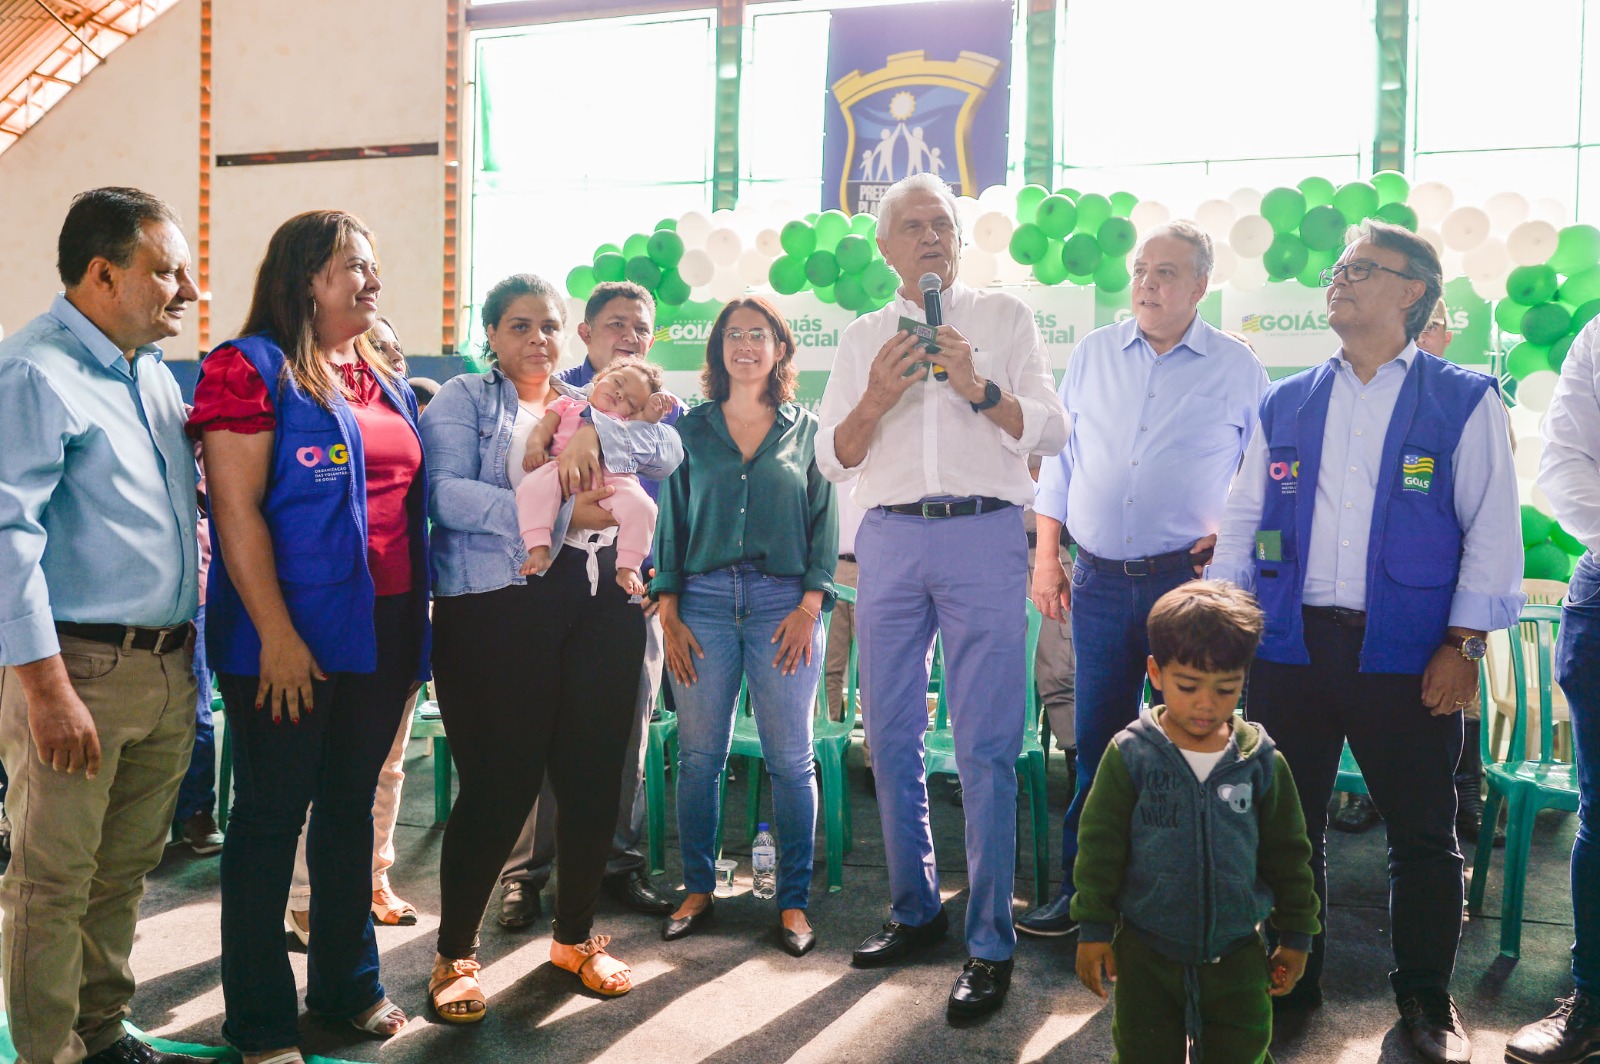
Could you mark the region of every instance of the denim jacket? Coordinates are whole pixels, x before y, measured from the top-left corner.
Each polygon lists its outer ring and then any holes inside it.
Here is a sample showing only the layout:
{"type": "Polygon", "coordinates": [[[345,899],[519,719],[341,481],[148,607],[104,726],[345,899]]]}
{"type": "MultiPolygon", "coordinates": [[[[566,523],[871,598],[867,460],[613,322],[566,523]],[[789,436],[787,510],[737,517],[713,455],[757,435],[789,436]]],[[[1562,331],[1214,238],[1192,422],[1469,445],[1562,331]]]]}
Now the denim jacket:
{"type": "MultiPolygon", "coordinates": [[[[441,596],[486,592],[527,581],[519,571],[526,558],[506,465],[518,408],[515,385],[495,367],[483,373],[459,375],[448,380],[424,412],[419,424],[429,479],[431,531],[430,552],[434,595],[441,596]]],[[[668,425],[593,418],[607,468],[616,473],[636,473],[658,479],[667,478],[683,459],[678,433],[668,425]]],[[[558,542],[571,515],[571,500],[564,504],[552,538],[558,542]]],[[[562,394],[581,397],[581,393],[553,379],[552,386],[562,394]]]]}

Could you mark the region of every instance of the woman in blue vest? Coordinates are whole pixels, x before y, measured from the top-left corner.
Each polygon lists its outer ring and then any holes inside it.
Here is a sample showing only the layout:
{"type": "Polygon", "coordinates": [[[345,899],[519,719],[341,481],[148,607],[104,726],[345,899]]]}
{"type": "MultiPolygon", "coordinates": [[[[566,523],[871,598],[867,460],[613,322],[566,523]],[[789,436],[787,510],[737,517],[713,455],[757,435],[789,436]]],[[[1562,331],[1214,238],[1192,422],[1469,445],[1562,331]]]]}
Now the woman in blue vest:
{"type": "MultiPolygon", "coordinates": [[[[628,967],[605,951],[610,936],[592,934],[596,904],[611,845],[645,646],[644,613],[615,582],[614,518],[594,502],[611,489],[587,492],[558,518],[552,567],[535,578],[519,574],[526,557],[514,503],[528,436],[558,394],[577,394],[552,378],[564,345],[566,310],[560,292],[541,278],[519,273],[493,286],[482,305],[490,369],[444,383],[422,422],[432,496],[436,693],[461,783],[440,853],[441,911],[436,960],[429,984],[430,1004],[443,1022],[462,1024],[481,1021],[487,1004],[477,978],[478,933],[489,897],[548,773],[558,806],[557,845],[558,881],[551,960],[601,995],[616,996],[631,989],[628,967]]],[[[682,460],[676,433],[668,426],[598,417],[574,436],[557,459],[569,492],[597,480],[603,468],[662,479],[682,460]]]]}
{"type": "Polygon", "coordinates": [[[241,337],[217,348],[205,359],[190,428],[203,438],[212,512],[213,561],[209,587],[207,645],[228,713],[235,770],[234,806],[222,858],[222,979],[226,1008],[223,1036],[252,1064],[301,1064],[295,979],[285,949],[282,923],[298,837],[312,803],[306,846],[314,895],[308,961],[307,1007],[383,1038],[399,1032],[407,1017],[384,993],[370,913],[371,813],[377,776],[394,737],[409,684],[428,675],[426,494],[414,393],[364,338],[377,316],[379,280],[369,231],[349,213],[315,210],[288,220],[271,238],[241,337]]]}

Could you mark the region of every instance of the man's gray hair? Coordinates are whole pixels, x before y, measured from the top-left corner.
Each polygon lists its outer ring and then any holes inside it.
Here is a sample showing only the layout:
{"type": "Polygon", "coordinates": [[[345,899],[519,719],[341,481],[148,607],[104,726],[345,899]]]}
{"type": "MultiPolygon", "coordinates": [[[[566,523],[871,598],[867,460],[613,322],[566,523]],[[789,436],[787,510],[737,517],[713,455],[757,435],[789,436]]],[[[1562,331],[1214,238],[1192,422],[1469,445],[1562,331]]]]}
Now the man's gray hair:
{"type": "Polygon", "coordinates": [[[893,225],[892,213],[897,202],[907,194],[920,191],[932,193],[943,200],[958,231],[960,227],[956,198],[949,185],[935,174],[928,172],[922,172],[902,179],[891,185],[880,198],[877,218],[880,231],[893,225]]]}
{"type": "Polygon", "coordinates": [[[1140,240],[1134,254],[1135,262],[1141,257],[1149,240],[1161,236],[1170,236],[1190,244],[1194,252],[1193,268],[1195,277],[1209,279],[1214,269],[1215,255],[1212,239],[1206,231],[1193,222],[1181,219],[1164,223],[1144,235],[1140,240]]]}
{"type": "Polygon", "coordinates": [[[1375,219],[1367,219],[1346,231],[1346,248],[1364,239],[1380,247],[1406,255],[1405,277],[1424,283],[1424,294],[1406,310],[1405,326],[1407,341],[1414,341],[1420,336],[1441,300],[1443,284],[1441,262],[1435,249],[1423,238],[1403,227],[1375,219]]]}

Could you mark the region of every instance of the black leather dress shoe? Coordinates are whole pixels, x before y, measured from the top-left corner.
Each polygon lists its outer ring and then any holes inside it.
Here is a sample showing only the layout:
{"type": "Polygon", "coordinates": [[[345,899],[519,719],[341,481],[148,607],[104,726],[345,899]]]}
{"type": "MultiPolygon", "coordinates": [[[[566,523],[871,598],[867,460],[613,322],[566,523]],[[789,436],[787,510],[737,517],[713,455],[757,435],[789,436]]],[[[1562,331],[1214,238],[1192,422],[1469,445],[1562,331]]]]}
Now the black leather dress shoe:
{"type": "Polygon", "coordinates": [[[160,1051],[129,1034],[124,1036],[112,1045],[85,1059],[84,1064],[211,1064],[207,1059],[185,1054],[160,1051]]]}
{"type": "Polygon", "coordinates": [[[1077,930],[1078,924],[1071,916],[1070,910],[1072,895],[1063,893],[1050,902],[1030,912],[1015,921],[1016,929],[1034,936],[1055,937],[1069,935],[1077,930]]]}
{"type": "Polygon", "coordinates": [[[525,929],[534,923],[542,914],[539,892],[523,881],[511,880],[503,883],[500,907],[497,920],[500,926],[513,930],[525,929]]]}
{"type": "Polygon", "coordinates": [[[1470,1040],[1459,1012],[1446,990],[1428,988],[1399,997],[1398,1003],[1403,1025],[1412,1046],[1423,1059],[1434,1064],[1470,1064],[1472,1052],[1470,1040]]]}
{"type": "Polygon", "coordinates": [[[645,872],[640,869],[606,877],[603,881],[603,887],[612,898],[636,912],[655,915],[668,915],[677,909],[677,902],[658,891],[645,872]]]}
{"type": "Polygon", "coordinates": [[[714,901],[708,900],[706,906],[698,912],[683,918],[668,917],[664,922],[662,928],[662,936],[665,941],[673,941],[685,937],[711,922],[714,916],[714,901]]]}
{"type": "Polygon", "coordinates": [[[1600,1054],[1600,999],[1576,990],[1570,997],[1558,1000],[1556,1010],[1545,1018],[1522,1028],[1508,1042],[1505,1051],[1505,1060],[1517,1064],[1579,1064],[1600,1054]]]}
{"type": "Polygon", "coordinates": [[[801,933],[797,933],[789,929],[780,922],[778,926],[779,942],[783,949],[793,957],[802,957],[816,945],[816,936],[813,930],[801,933]]]}
{"type": "Polygon", "coordinates": [[[1013,968],[1013,960],[991,961],[974,957],[968,959],[961,974],[957,978],[948,999],[947,1012],[950,1018],[969,1018],[995,1011],[1003,1002],[1009,989],[1013,968]]]}
{"type": "Polygon", "coordinates": [[[863,941],[853,953],[852,962],[856,967],[873,967],[893,963],[914,950],[935,943],[947,933],[950,919],[942,906],[934,919],[923,925],[913,926],[891,921],[885,924],[882,930],[863,941]]]}

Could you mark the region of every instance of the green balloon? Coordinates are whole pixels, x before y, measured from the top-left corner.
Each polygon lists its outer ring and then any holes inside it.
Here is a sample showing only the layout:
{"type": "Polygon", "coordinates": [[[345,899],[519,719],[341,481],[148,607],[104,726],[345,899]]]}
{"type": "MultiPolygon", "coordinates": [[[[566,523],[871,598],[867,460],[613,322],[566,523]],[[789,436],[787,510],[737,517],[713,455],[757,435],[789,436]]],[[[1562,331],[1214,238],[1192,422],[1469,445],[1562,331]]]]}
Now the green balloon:
{"type": "Polygon", "coordinates": [[[618,252],[606,252],[596,256],[593,268],[599,282],[614,282],[623,280],[625,275],[627,260],[618,252]]]}
{"type": "Polygon", "coordinates": [[[656,298],[659,303],[669,306],[677,306],[687,301],[692,293],[688,283],[682,279],[677,270],[668,268],[663,271],[662,278],[656,290],[656,298]]]}
{"type": "Polygon", "coordinates": [[[851,232],[871,239],[875,234],[877,225],[875,216],[864,212],[851,216],[850,223],[851,232]]]}
{"type": "Polygon", "coordinates": [[[786,255],[775,260],[769,268],[769,282],[777,293],[786,295],[793,294],[803,289],[807,281],[804,259],[794,255],[786,255]]]}
{"type": "Polygon", "coordinates": [[[1260,207],[1261,216],[1269,222],[1276,233],[1286,233],[1295,231],[1305,214],[1307,207],[1306,196],[1296,188],[1280,187],[1271,190],[1263,196],[1260,207]]]}
{"type": "Polygon", "coordinates": [[[682,238],[673,230],[658,229],[648,238],[647,253],[651,260],[664,269],[675,267],[681,260],[685,250],[682,238]]]}
{"type": "Polygon", "coordinates": [[[833,285],[842,273],[833,251],[817,250],[805,259],[805,272],[807,280],[815,287],[819,288],[833,285]]]}
{"type": "Polygon", "coordinates": [[[1562,228],[1558,235],[1558,247],[1548,261],[1548,265],[1562,275],[1570,276],[1593,267],[1600,259],[1600,230],[1590,225],[1579,224],[1562,228]]]}
{"type": "Polygon", "coordinates": [[[576,299],[587,299],[599,281],[592,266],[588,265],[580,265],[569,271],[566,280],[566,286],[570,296],[576,299]]]}
{"type": "Polygon", "coordinates": [[[1571,557],[1580,557],[1586,550],[1584,545],[1563,528],[1559,523],[1554,522],[1550,532],[1549,540],[1571,557]]]}
{"type": "Polygon", "coordinates": [[[780,233],[780,243],[787,255],[803,258],[815,251],[817,242],[815,231],[811,225],[803,221],[796,220],[785,224],[780,233]]]}
{"type": "Polygon", "coordinates": [[[1594,318],[1600,315],[1600,297],[1581,304],[1573,315],[1571,328],[1576,334],[1594,318]]]}
{"type": "Polygon", "coordinates": [[[1103,222],[1112,215],[1113,209],[1109,198],[1096,193],[1089,193],[1077,198],[1077,231],[1091,235],[1095,234],[1103,222]]]}
{"type": "Polygon", "coordinates": [[[839,277],[834,287],[835,295],[839,306],[851,311],[860,311],[866,309],[870,301],[863,282],[859,274],[845,273],[839,277]]]}
{"type": "Polygon", "coordinates": [[[1128,217],[1138,202],[1138,198],[1132,193],[1124,191],[1112,192],[1109,198],[1113,208],[1114,216],[1128,217]]]}
{"type": "Polygon", "coordinates": [[[1271,280],[1286,280],[1296,277],[1306,266],[1309,260],[1309,251],[1301,239],[1291,233],[1281,233],[1275,236],[1270,246],[1263,255],[1263,264],[1271,280]]]}
{"type": "Polygon", "coordinates": [[[1044,256],[1049,245],[1048,238],[1038,225],[1031,223],[1022,223],[1013,231],[1009,245],[1009,253],[1015,261],[1024,265],[1032,265],[1039,262],[1044,256]]]}
{"type": "Polygon", "coordinates": [[[1524,307],[1531,307],[1552,301],[1557,296],[1558,282],[1556,272],[1547,265],[1515,267],[1507,276],[1506,287],[1508,297],[1524,307]]]}
{"type": "Polygon", "coordinates": [[[1297,188],[1305,197],[1308,210],[1314,207],[1332,205],[1336,187],[1329,180],[1319,177],[1309,177],[1298,183],[1297,188]]]}
{"type": "Polygon", "coordinates": [[[1296,277],[1297,281],[1305,287],[1314,288],[1321,288],[1320,276],[1322,271],[1336,262],[1339,254],[1338,250],[1325,250],[1323,251],[1308,251],[1307,263],[1296,277]]]}
{"type": "Polygon", "coordinates": [[[838,210],[831,210],[820,213],[815,224],[817,248],[831,252],[842,238],[849,233],[849,217],[838,210]]]}
{"type": "Polygon", "coordinates": [[[1103,254],[1110,258],[1122,259],[1134,248],[1137,241],[1137,233],[1133,223],[1126,218],[1114,216],[1101,223],[1096,234],[1096,240],[1103,254]]]}
{"type": "Polygon", "coordinates": [[[863,273],[863,281],[868,294],[875,303],[882,303],[892,298],[900,283],[899,275],[885,260],[877,259],[872,262],[863,273]]]}
{"type": "Polygon", "coordinates": [[[1520,522],[1522,541],[1525,547],[1533,547],[1550,539],[1552,530],[1556,523],[1552,517],[1541,512],[1532,505],[1523,504],[1520,508],[1520,522]]]}
{"type": "Polygon", "coordinates": [[[814,225],[818,217],[820,212],[811,211],[807,213],[803,216],[803,220],[809,225],[814,225]]]}
{"type": "Polygon", "coordinates": [[[623,250],[620,246],[612,243],[604,243],[596,248],[591,261],[597,264],[601,257],[607,254],[614,254],[621,255],[623,250]]]}
{"type": "Polygon", "coordinates": [[[841,271],[847,274],[860,274],[873,259],[873,244],[862,235],[850,234],[842,238],[835,249],[835,256],[841,271]]]}
{"type": "Polygon", "coordinates": [[[1030,223],[1035,221],[1035,213],[1039,204],[1049,193],[1048,189],[1036,184],[1028,184],[1018,191],[1017,198],[1017,219],[1019,223],[1030,223]]]}
{"type": "Polygon", "coordinates": [[[1402,173],[1392,170],[1384,170],[1374,174],[1371,180],[1372,185],[1378,193],[1380,206],[1395,203],[1403,203],[1409,195],[1410,188],[1408,180],[1402,173]]]}
{"type": "Polygon", "coordinates": [[[1524,341],[1513,346],[1507,356],[1506,372],[1515,379],[1519,381],[1530,373],[1548,368],[1549,348],[1524,341]]]}
{"type": "Polygon", "coordinates": [[[829,304],[837,304],[837,299],[833,285],[819,286],[813,289],[815,295],[821,302],[829,304]]]}
{"type": "Polygon", "coordinates": [[[1379,219],[1401,227],[1413,232],[1417,230],[1419,223],[1416,213],[1412,208],[1401,202],[1389,202],[1379,206],[1375,215],[1379,219]]]}
{"type": "Polygon", "coordinates": [[[1086,233],[1079,232],[1067,239],[1063,245],[1062,260],[1069,274],[1076,276],[1091,276],[1100,265],[1104,255],[1094,237],[1086,233]]]}
{"type": "Polygon", "coordinates": [[[1349,223],[1339,208],[1331,205],[1321,205],[1309,209],[1300,224],[1300,237],[1308,249],[1323,251],[1342,247],[1349,223]]]}
{"type": "Polygon", "coordinates": [[[624,275],[626,279],[649,290],[653,290],[660,282],[662,275],[661,268],[646,255],[638,255],[628,259],[625,265],[624,275]]]}
{"type": "Polygon", "coordinates": [[[658,221],[651,232],[656,232],[661,230],[676,231],[678,223],[675,218],[668,217],[658,221]]]}
{"type": "Polygon", "coordinates": [[[1095,271],[1093,277],[1096,287],[1103,293],[1117,293],[1126,289],[1131,278],[1125,261],[1122,257],[1107,257],[1095,271]]]}
{"type": "Polygon", "coordinates": [[[1600,267],[1592,267],[1568,277],[1559,290],[1559,298],[1564,302],[1578,307],[1600,297],[1600,267]]]}
{"type": "Polygon", "coordinates": [[[1059,239],[1071,232],[1078,221],[1079,211],[1074,201],[1068,197],[1058,193],[1045,197],[1037,206],[1035,212],[1035,223],[1045,235],[1059,239]]]}
{"type": "Polygon", "coordinates": [[[1562,368],[1562,364],[1576,338],[1576,332],[1569,332],[1554,343],[1551,347],[1548,357],[1549,369],[1560,374],[1562,368]]]}
{"type": "Polygon", "coordinates": [[[649,238],[646,234],[634,233],[627,238],[623,246],[622,253],[626,258],[631,259],[647,255],[649,238]]]}
{"type": "Polygon", "coordinates": [[[1038,282],[1045,285],[1057,285],[1063,282],[1067,276],[1067,269],[1063,263],[1056,247],[1052,246],[1040,260],[1033,264],[1033,275],[1038,282]]]}
{"type": "Polygon", "coordinates": [[[1560,547],[1548,541],[1531,547],[1525,552],[1524,577],[1531,579],[1568,580],[1572,573],[1573,561],[1560,547]]]}
{"type": "Polygon", "coordinates": [[[1334,195],[1333,206],[1337,207],[1348,223],[1356,224],[1375,213],[1379,205],[1379,196],[1377,190],[1368,182],[1356,181],[1340,186],[1334,195]]]}
{"type": "Polygon", "coordinates": [[[1072,199],[1075,204],[1082,194],[1079,190],[1071,187],[1061,187],[1054,190],[1054,194],[1066,196],[1067,198],[1072,199]]]}
{"type": "Polygon", "coordinates": [[[1493,317],[1496,323],[1503,332],[1520,335],[1523,317],[1529,308],[1509,298],[1500,301],[1496,304],[1493,317]]]}
{"type": "Polygon", "coordinates": [[[1524,316],[1522,324],[1522,334],[1528,342],[1548,349],[1570,330],[1571,313],[1558,303],[1547,303],[1529,309],[1524,316]]]}

